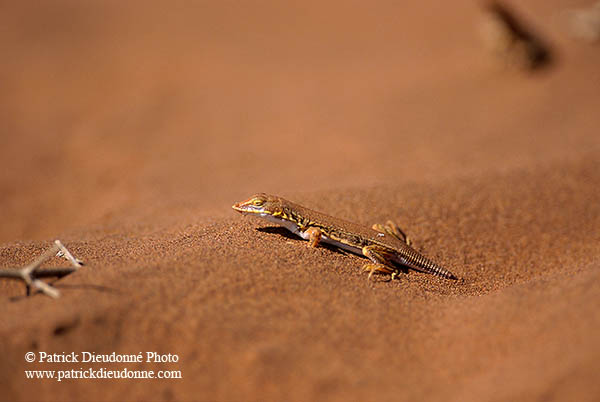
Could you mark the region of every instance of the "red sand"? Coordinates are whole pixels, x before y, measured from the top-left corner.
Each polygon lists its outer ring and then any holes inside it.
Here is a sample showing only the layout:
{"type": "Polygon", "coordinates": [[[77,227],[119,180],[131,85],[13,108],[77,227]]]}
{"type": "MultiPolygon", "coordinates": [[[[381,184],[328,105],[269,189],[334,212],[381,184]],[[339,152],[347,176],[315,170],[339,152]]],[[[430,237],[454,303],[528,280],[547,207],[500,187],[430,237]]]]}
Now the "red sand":
{"type": "MultiPolygon", "coordinates": [[[[0,7],[3,89],[0,93],[1,160],[6,168],[0,172],[0,267],[25,265],[58,237],[87,267],[54,283],[63,297],[25,296],[23,284],[0,279],[3,313],[0,323],[0,400],[13,400],[590,400],[600,400],[600,205],[600,51],[569,39],[561,12],[581,2],[534,1],[518,9],[555,48],[557,64],[537,75],[509,70],[489,59],[478,38],[479,10],[473,2],[366,5],[362,2],[330,2],[178,3],[59,1],[33,4],[13,2],[0,7]],[[387,283],[370,283],[360,269],[364,259],[325,248],[314,249],[263,222],[239,216],[229,206],[257,191],[274,193],[332,215],[366,224],[392,219],[401,223],[421,251],[463,278],[457,283],[414,272],[387,283]],[[182,380],[26,380],[24,370],[90,369],[181,370],[182,380]],[[25,352],[129,354],[152,351],[179,355],[178,363],[104,364],[25,363],[25,352]]],[[[65,265],[54,259],[48,266],[65,265]]]]}

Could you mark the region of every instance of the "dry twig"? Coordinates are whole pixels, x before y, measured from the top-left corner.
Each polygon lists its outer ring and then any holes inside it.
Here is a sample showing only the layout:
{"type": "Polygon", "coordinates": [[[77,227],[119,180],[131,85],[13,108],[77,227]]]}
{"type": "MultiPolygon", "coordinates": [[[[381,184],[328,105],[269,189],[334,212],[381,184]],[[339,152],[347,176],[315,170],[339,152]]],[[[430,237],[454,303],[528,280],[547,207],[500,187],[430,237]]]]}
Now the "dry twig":
{"type": "Polygon", "coordinates": [[[58,298],[61,294],[56,288],[40,280],[41,277],[61,277],[76,271],[83,265],[82,261],[75,258],[62,244],[59,240],[55,240],[54,244],[31,263],[24,267],[16,269],[0,269],[0,278],[8,278],[21,280],[27,285],[27,295],[32,287],[53,298],[58,298]],[[41,270],[37,270],[43,262],[55,255],[67,259],[72,265],[72,267],[62,268],[56,268],[41,270]]]}
{"type": "Polygon", "coordinates": [[[485,43],[489,50],[510,65],[517,66],[526,70],[533,70],[549,65],[552,61],[552,52],[548,44],[518,17],[516,13],[504,4],[494,0],[487,4],[485,8],[485,17],[482,33],[485,43]]]}

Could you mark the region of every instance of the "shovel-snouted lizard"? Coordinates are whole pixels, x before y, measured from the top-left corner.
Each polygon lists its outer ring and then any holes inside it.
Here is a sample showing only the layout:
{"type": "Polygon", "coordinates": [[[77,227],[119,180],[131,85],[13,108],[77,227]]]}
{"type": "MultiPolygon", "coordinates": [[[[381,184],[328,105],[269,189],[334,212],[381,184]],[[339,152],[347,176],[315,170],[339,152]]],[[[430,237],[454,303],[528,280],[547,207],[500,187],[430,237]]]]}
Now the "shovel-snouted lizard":
{"type": "Polygon", "coordinates": [[[371,262],[364,265],[362,270],[369,271],[369,280],[373,274],[390,274],[393,280],[401,271],[403,266],[449,279],[458,279],[455,275],[422,255],[410,246],[410,241],[397,225],[390,221],[384,225],[376,224],[369,228],[323,214],[309,209],[276,196],[259,193],[246,200],[235,204],[232,208],[241,213],[260,217],[280,225],[309,242],[309,246],[316,248],[320,241],[368,258],[371,262]]]}

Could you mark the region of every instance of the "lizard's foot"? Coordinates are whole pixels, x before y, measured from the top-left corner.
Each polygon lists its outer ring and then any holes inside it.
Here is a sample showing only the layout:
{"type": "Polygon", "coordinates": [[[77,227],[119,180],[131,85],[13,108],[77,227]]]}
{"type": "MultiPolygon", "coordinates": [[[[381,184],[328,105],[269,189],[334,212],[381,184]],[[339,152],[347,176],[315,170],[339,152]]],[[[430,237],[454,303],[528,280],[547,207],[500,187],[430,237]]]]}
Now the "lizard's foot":
{"type": "MultiPolygon", "coordinates": [[[[395,271],[392,270],[388,267],[382,264],[377,264],[370,263],[363,265],[362,269],[364,270],[362,271],[369,271],[368,279],[371,280],[373,274],[381,274],[383,275],[388,274],[392,274],[392,276],[392,280],[395,275],[395,271]]],[[[388,281],[391,280],[391,279],[386,280],[388,281]]]]}
{"type": "Polygon", "coordinates": [[[408,236],[404,233],[394,221],[388,220],[385,225],[380,224],[376,224],[372,225],[372,229],[382,233],[388,234],[394,237],[410,246],[412,242],[408,236]]]}

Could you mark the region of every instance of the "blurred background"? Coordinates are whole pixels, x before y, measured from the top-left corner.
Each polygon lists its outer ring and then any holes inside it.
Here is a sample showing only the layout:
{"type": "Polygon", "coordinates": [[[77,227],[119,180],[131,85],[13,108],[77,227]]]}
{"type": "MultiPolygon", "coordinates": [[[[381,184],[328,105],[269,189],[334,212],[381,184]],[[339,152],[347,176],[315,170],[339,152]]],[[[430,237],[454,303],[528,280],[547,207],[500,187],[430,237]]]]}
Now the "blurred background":
{"type": "Polygon", "coordinates": [[[0,145],[0,242],[45,239],[70,229],[176,218],[185,211],[207,219],[231,215],[230,204],[257,191],[288,194],[392,184],[403,185],[538,166],[565,159],[597,156],[600,89],[599,46],[569,36],[568,10],[590,6],[590,1],[539,0],[512,4],[521,17],[553,50],[552,64],[534,71],[515,68],[489,51],[481,28],[487,18],[479,1],[384,1],[373,3],[358,1],[96,1],[56,0],[40,2],[5,1],[0,3],[0,145]]]}

